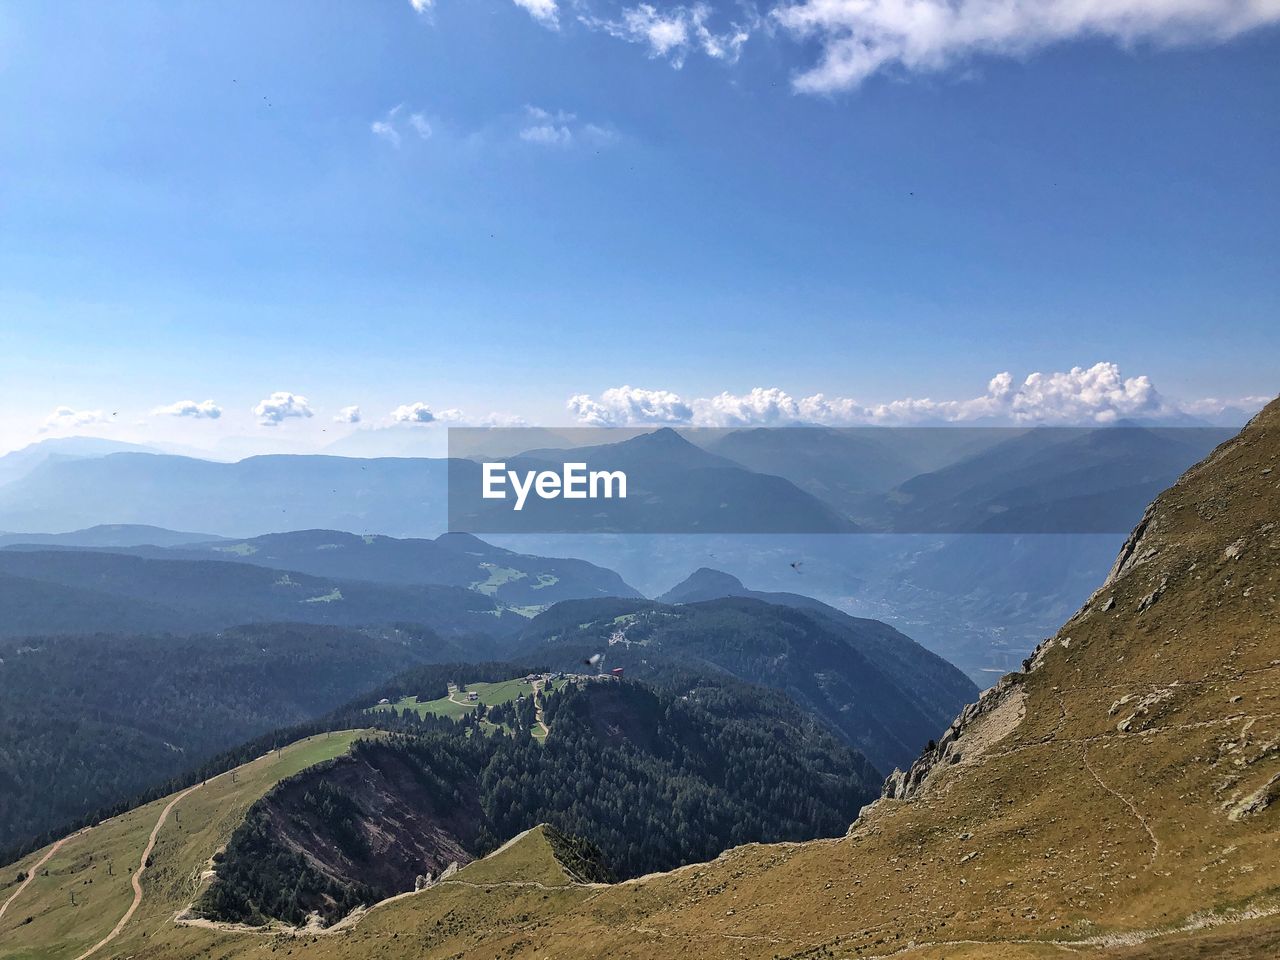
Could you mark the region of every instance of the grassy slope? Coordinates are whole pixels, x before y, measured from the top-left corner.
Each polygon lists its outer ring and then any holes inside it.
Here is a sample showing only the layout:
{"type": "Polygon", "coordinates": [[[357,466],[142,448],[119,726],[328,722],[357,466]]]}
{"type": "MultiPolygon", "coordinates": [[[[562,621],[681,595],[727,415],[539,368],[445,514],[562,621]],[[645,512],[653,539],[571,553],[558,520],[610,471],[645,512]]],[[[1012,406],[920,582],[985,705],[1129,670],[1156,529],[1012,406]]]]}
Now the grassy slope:
{"type": "MultiPolygon", "coordinates": [[[[415,711],[421,716],[432,715],[457,719],[473,712],[476,708],[474,704],[459,703],[447,697],[420,703],[416,696],[408,696],[392,704],[377,706],[371,709],[383,711],[393,710],[401,712],[407,709],[415,711]]],[[[514,679],[495,683],[467,683],[467,692],[477,692],[478,703],[490,706],[511,702],[521,695],[529,696],[533,687],[523,679],[514,679]]],[[[547,691],[559,691],[568,681],[562,680],[547,683],[547,691]]],[[[534,739],[542,739],[540,728],[534,728],[534,739]]],[[[460,700],[466,700],[466,692],[458,692],[455,696],[460,700]]]]}
{"type": "Polygon", "coordinates": [[[539,825],[509,842],[493,854],[469,864],[456,874],[453,880],[458,883],[479,885],[498,884],[540,884],[546,886],[561,887],[571,885],[571,879],[557,859],[545,833],[545,826],[539,825]]]}
{"type": "MultiPolygon", "coordinates": [[[[0,920],[0,960],[71,960],[109,933],[134,899],[130,880],[151,831],[170,798],[166,797],[73,836],[54,854],[0,920]]],[[[94,956],[139,954],[145,929],[170,918],[189,902],[211,855],[228,839],[250,804],[280,780],[320,761],[345,753],[360,731],[314,736],[237,768],[235,782],[227,773],[197,788],[177,804],[161,831],[149,867],[142,876],[144,896],[141,907],[117,940],[94,956]]],[[[1,904],[16,890],[15,876],[45,856],[47,847],[2,870],[1,904]]]]}

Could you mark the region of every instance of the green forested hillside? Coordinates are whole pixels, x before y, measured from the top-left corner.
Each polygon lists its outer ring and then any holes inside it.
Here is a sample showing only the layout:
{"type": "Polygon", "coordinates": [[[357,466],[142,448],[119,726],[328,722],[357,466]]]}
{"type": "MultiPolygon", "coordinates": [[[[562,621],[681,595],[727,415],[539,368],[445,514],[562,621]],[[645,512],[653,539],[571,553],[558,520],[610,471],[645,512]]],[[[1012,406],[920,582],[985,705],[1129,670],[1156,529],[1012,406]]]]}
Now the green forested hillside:
{"type": "Polygon", "coordinates": [[[837,608],[808,596],[792,592],[762,591],[749,590],[737,577],[704,566],[659,598],[662,603],[691,604],[733,597],[746,597],[781,606],[797,608],[816,617],[887,674],[904,690],[914,697],[917,705],[941,724],[947,724],[963,705],[975,699],[979,692],[978,687],[955,666],[888,624],[878,620],[852,616],[837,608]]]}
{"type": "Polygon", "coordinates": [[[675,606],[614,600],[566,602],[533,619],[521,640],[524,659],[542,659],[554,669],[572,669],[592,654],[604,654],[604,668],[624,667],[628,676],[658,680],[679,671],[725,675],[778,690],[819,717],[883,771],[910,764],[929,740],[937,737],[975,691],[956,670],[887,626],[749,598],[727,598],[675,606]]]}
{"type": "Polygon", "coordinates": [[[316,718],[414,663],[459,659],[464,650],[424,628],[351,629],[300,625],[260,625],[189,637],[162,635],[99,635],[11,640],[0,643],[0,851],[120,801],[200,764],[211,755],[272,729],[316,718]]]}
{"type": "Polygon", "coordinates": [[[611,680],[586,682],[547,697],[545,712],[552,731],[543,746],[529,736],[530,709],[515,737],[475,735],[473,722],[435,721],[431,732],[356,745],[353,754],[284,782],[252,809],[218,866],[218,878],[199,907],[209,917],[253,923],[276,917],[298,925],[314,910],[330,922],[357,905],[413,888],[416,875],[483,854],[541,821],[582,840],[614,877],[628,877],[712,857],[728,846],[756,840],[798,840],[842,833],[861,805],[875,795],[877,778],[869,765],[778,694],[742,685],[694,679],[662,690],[611,680]]]}

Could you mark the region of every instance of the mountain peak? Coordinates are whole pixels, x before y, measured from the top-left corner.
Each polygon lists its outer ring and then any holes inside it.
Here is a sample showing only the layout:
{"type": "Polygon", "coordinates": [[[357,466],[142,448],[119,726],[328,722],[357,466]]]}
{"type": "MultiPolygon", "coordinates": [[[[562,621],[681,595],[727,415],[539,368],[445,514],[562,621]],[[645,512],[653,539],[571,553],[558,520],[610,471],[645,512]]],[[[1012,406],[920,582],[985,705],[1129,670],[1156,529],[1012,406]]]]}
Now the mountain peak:
{"type": "Polygon", "coordinates": [[[635,446],[644,446],[654,448],[666,447],[677,448],[698,448],[672,427],[663,427],[656,430],[638,435],[622,442],[623,444],[635,446]]]}
{"type": "Polygon", "coordinates": [[[661,603],[679,604],[739,595],[747,591],[744,585],[736,576],[711,568],[700,567],[678,584],[657,598],[661,603]]]}

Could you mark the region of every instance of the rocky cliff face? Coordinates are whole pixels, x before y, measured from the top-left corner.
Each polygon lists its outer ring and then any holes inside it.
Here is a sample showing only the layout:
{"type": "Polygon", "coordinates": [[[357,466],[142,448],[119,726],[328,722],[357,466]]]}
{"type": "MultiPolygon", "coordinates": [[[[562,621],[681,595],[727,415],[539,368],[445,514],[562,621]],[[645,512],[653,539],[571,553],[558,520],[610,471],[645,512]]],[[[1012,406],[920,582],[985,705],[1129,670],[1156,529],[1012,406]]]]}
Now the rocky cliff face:
{"type": "MultiPolygon", "coordinates": [[[[1272,467],[1276,412],[1274,403],[1240,434],[1220,446],[1151,505],[1126,540],[1104,582],[1066,626],[1083,623],[1093,616],[1117,612],[1115,591],[1119,582],[1132,575],[1143,583],[1134,613],[1140,616],[1156,604],[1169,588],[1171,575],[1190,574],[1198,567],[1195,561],[1174,563],[1173,556],[1192,547],[1192,537],[1180,533],[1180,515],[1190,506],[1199,522],[1210,524],[1210,533],[1225,533],[1224,512],[1251,515],[1258,521],[1254,530],[1226,546],[1219,560],[1240,561],[1251,541],[1265,566],[1280,515],[1267,509],[1276,505],[1280,479],[1272,467]],[[1220,473],[1230,473],[1230,463],[1235,463],[1236,481],[1254,479],[1256,483],[1243,485],[1220,473]]],[[[961,712],[943,736],[906,771],[895,770],[885,781],[883,799],[906,800],[916,797],[936,768],[961,762],[1007,732],[1015,710],[1021,715],[1025,699],[1024,678],[1044,665],[1055,646],[1070,647],[1070,637],[1062,634],[1042,642],[1025,662],[1023,673],[1007,675],[961,712]]],[[[1163,691],[1139,700],[1136,710],[1118,725],[1122,732],[1130,732],[1136,715],[1148,716],[1151,708],[1170,697],[1163,691]]],[[[1124,699],[1114,703],[1112,713],[1129,702],[1124,699]]],[[[1222,585],[1232,583],[1229,572],[1222,585]]]]}
{"type": "MultiPolygon", "coordinates": [[[[886,779],[882,792],[882,799],[899,800],[912,800],[925,786],[934,770],[968,761],[972,763],[979,759],[985,749],[1011,732],[1022,720],[1025,709],[1025,692],[1020,674],[1009,674],[981,695],[979,699],[965,708],[936,743],[930,745],[907,771],[896,770],[886,779]]],[[[864,808],[864,816],[871,809],[864,808]]]]}
{"type": "Polygon", "coordinates": [[[252,807],[222,856],[213,881],[195,911],[205,919],[263,925],[279,920],[297,926],[331,925],[356,907],[426,886],[473,860],[481,816],[474,783],[438,784],[412,757],[374,741],[358,743],[352,753],[283,781],[252,807]]]}

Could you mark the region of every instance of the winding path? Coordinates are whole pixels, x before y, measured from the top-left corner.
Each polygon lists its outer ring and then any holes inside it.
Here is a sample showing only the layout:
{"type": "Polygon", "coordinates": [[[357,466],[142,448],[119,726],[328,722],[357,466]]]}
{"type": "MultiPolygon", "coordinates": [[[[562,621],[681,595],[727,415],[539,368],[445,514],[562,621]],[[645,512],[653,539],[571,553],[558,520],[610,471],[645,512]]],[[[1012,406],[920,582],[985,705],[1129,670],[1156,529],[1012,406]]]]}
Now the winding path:
{"type": "Polygon", "coordinates": [[[131,879],[134,895],[131,905],[112,930],[99,942],[78,956],[75,960],[85,960],[114,940],[121,932],[134,915],[141,903],[143,895],[141,877],[147,866],[161,830],[173,808],[190,793],[199,788],[203,784],[194,784],[172,798],[161,812],[150,834],[148,842],[141,855],[138,867],[131,879]]]}
{"type": "Polygon", "coordinates": [[[1150,853],[1150,862],[1153,863],[1159,856],[1161,847],[1160,842],[1149,822],[1143,815],[1134,802],[1107,784],[1097,772],[1090,761],[1087,745],[1083,751],[1083,758],[1084,766],[1101,788],[1124,804],[1145,831],[1152,843],[1152,849],[1150,853]]]}
{"type": "Polygon", "coordinates": [[[545,722],[541,695],[544,681],[540,679],[532,682],[532,694],[535,706],[535,716],[536,722],[542,731],[544,740],[549,734],[549,728],[545,722]]]}
{"type": "Polygon", "coordinates": [[[82,831],[78,831],[55,842],[40,860],[27,870],[25,878],[13,893],[0,906],[0,919],[2,919],[9,907],[24,891],[34,878],[41,867],[67,842],[82,831]]]}

